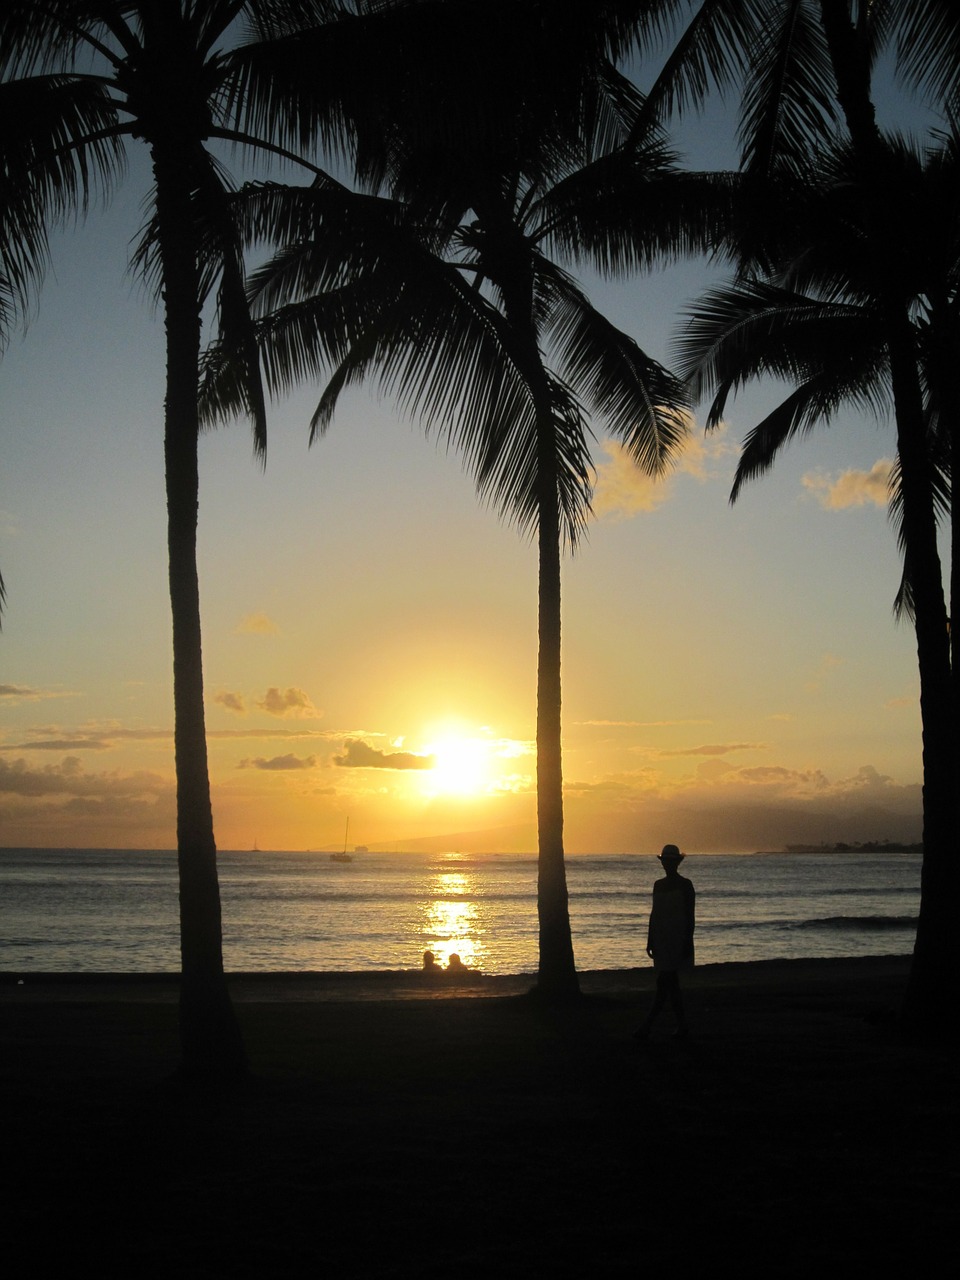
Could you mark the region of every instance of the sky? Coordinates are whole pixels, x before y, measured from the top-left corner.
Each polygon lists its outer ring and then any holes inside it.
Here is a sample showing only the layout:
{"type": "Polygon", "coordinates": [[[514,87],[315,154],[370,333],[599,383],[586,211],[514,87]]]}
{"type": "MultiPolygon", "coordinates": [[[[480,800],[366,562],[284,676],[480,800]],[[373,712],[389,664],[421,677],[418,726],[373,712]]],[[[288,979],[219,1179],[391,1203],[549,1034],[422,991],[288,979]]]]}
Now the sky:
{"type": "MultiPolygon", "coordinates": [[[[565,834],[568,853],[653,851],[668,841],[694,852],[779,849],[789,844],[919,838],[921,761],[915,643],[910,626],[892,618],[901,565],[886,509],[885,477],[895,450],[892,425],[852,414],[788,449],[770,474],[727,502],[741,438],[777,401],[778,387],[759,386],[732,403],[722,429],[705,436],[699,414],[682,457],[666,481],[647,481],[597,432],[595,516],[576,557],[565,559],[563,621],[565,834]]],[[[363,387],[345,397],[327,437],[308,450],[308,422],[317,391],[308,387],[271,409],[267,469],[258,466],[243,422],[201,440],[200,561],[206,708],[215,830],[220,849],[335,849],[344,843],[389,849],[535,850],[536,550],[531,542],[479,501],[458,456],[363,387]]],[[[54,240],[53,265],[25,335],[15,337],[0,361],[0,561],[9,596],[0,639],[0,846],[172,848],[175,844],[171,651],[162,455],[163,329],[155,305],[126,268],[148,181],[140,159],[110,206],[54,240]]],[[[693,262],[615,285],[583,275],[594,301],[651,354],[668,362],[682,307],[715,278],[707,263],[693,262]]],[[[682,133],[690,163],[716,163],[726,148],[730,117],[718,110],[682,133]]]]}

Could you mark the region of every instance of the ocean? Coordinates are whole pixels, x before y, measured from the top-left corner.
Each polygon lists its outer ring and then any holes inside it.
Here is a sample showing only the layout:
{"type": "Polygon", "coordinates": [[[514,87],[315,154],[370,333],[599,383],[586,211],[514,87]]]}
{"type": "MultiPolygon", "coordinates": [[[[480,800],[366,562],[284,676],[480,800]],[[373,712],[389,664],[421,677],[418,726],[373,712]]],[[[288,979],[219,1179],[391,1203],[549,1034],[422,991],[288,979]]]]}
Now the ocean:
{"type": "MultiPolygon", "coordinates": [[[[333,862],[326,852],[220,852],[225,966],[230,971],[359,971],[417,969],[427,949],[443,964],[451,953],[490,975],[535,972],[537,965],[536,860],[532,855],[482,854],[357,853],[350,863],[333,862]]],[[[681,869],[697,889],[696,962],[907,954],[912,950],[919,899],[920,857],[916,853],[808,852],[803,853],[689,855],[681,869]]],[[[0,972],[172,972],[179,966],[176,855],[161,851],[0,849],[0,972]]],[[[626,968],[648,964],[644,948],[652,882],[661,872],[650,855],[573,855],[567,861],[576,962],[580,970],[626,968]]]]}

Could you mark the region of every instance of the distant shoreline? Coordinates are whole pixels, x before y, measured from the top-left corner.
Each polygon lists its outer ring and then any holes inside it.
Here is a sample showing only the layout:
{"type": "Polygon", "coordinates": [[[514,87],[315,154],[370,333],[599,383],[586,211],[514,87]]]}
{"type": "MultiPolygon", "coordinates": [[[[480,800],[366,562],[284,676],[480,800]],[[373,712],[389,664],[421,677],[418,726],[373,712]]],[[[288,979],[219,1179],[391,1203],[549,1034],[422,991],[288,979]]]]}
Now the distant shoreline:
{"type": "Polygon", "coordinates": [[[755,856],[773,856],[834,853],[839,854],[854,854],[915,853],[922,854],[923,850],[922,842],[911,844],[883,841],[881,842],[838,842],[834,844],[808,845],[788,845],[781,849],[757,851],[755,856]]]}

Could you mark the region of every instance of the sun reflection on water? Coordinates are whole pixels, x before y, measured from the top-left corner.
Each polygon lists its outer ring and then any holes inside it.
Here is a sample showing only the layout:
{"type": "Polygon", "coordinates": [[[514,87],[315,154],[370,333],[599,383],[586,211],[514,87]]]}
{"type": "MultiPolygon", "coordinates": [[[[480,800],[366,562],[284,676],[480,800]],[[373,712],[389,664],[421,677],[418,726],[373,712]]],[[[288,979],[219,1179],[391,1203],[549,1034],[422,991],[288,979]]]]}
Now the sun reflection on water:
{"type": "Polygon", "coordinates": [[[483,920],[475,897],[477,890],[476,879],[467,872],[459,871],[439,871],[432,876],[423,906],[420,930],[422,949],[432,951],[438,964],[446,967],[452,954],[457,954],[464,965],[481,970],[485,953],[483,942],[483,920]]]}

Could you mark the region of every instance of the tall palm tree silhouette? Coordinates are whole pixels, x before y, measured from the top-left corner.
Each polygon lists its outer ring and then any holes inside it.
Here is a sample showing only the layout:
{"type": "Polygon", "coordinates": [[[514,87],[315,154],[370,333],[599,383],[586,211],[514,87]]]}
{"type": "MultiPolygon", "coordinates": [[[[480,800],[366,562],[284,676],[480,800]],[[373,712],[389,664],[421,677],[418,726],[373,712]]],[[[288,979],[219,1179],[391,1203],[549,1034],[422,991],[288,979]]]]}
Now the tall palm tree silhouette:
{"type": "MultiPolygon", "coordinates": [[[[6,82],[33,96],[50,131],[45,153],[73,151],[79,164],[108,161],[119,176],[125,147],[137,143],[147,148],[154,181],[152,215],[137,257],[162,298],[166,336],[165,463],[168,516],[169,581],[173,626],[175,741],[182,970],[180,1017],[184,1071],[194,1074],[222,1074],[244,1070],[243,1048],[223,975],[220,904],[204,723],[199,593],[196,556],[198,492],[197,397],[202,307],[215,289],[222,325],[235,337],[238,350],[251,354],[240,253],[227,212],[228,177],[210,146],[219,142],[290,155],[289,147],[309,148],[321,125],[313,102],[288,90],[303,48],[297,32],[339,18],[356,6],[324,0],[57,0],[9,0],[0,9],[0,73],[6,82]],[[82,106],[96,114],[89,129],[71,132],[65,127],[82,106]]],[[[246,359],[242,372],[245,400],[254,417],[257,449],[265,448],[265,422],[256,359],[246,359]]],[[[50,164],[31,169],[33,190],[69,200],[73,193],[50,164]]]]}
{"type": "MultiPolygon", "coordinates": [[[[483,496],[538,539],[539,621],[537,732],[539,991],[563,997],[578,988],[571,937],[564,858],[561,734],[561,562],[563,545],[575,549],[589,515],[592,486],[590,417],[604,423],[644,470],[657,475],[668,465],[686,430],[686,398],[677,380],[596,310],[564,266],[584,259],[623,273],[683,250],[713,243],[729,199],[729,182],[680,173],[653,118],[624,150],[645,103],[632,87],[609,67],[586,88],[576,133],[563,133],[551,120],[534,136],[529,117],[503,120],[504,100],[497,102],[498,132],[421,128],[419,118],[405,133],[402,102],[391,111],[388,198],[352,195],[323,182],[303,191],[261,188],[245,193],[246,236],[287,242],[276,258],[252,277],[253,301],[262,314],[258,332],[268,383],[278,393],[306,376],[328,380],[312,423],[313,436],[327,428],[342,388],[369,375],[425,424],[445,432],[464,452],[483,496]]],[[[207,367],[209,412],[226,418],[241,405],[227,349],[212,351],[207,367]]]]}
{"type": "MultiPolygon", "coordinates": [[[[916,227],[934,215],[928,198],[948,156],[944,151],[929,169],[924,211],[909,218],[900,198],[920,164],[878,128],[873,92],[873,71],[886,42],[894,40],[901,73],[949,109],[957,103],[960,14],[947,0],[924,0],[916,6],[896,0],[864,7],[847,0],[769,0],[756,8],[768,20],[759,28],[744,90],[742,121],[744,164],[769,206],[785,186],[807,221],[800,227],[783,205],[781,225],[767,216],[739,228],[745,283],[738,293],[707,298],[699,335],[689,337],[688,359],[722,384],[721,361],[733,371],[735,340],[715,362],[707,353],[706,328],[718,335],[737,308],[754,337],[757,361],[786,368],[788,344],[798,361],[791,373],[800,389],[749,439],[739,478],[766,464],[766,450],[835,408],[840,399],[868,394],[882,382],[892,401],[898,436],[898,514],[905,553],[906,584],[916,624],[924,750],[924,867],[920,922],[904,1010],[905,1021],[919,1029],[938,1024],[944,988],[957,974],[949,917],[957,893],[958,768],[957,737],[960,673],[951,659],[936,532],[936,502],[943,489],[937,466],[946,456],[943,438],[952,400],[942,375],[936,378],[937,398],[924,403],[934,371],[928,352],[956,332],[956,262],[943,259],[932,269],[930,246],[915,242],[916,227]],[[852,346],[829,351],[827,334],[840,323],[852,346]],[[941,429],[939,444],[929,438],[934,402],[941,429]],[[791,299],[779,289],[804,292],[808,284],[815,296],[791,299]],[[823,156],[824,164],[811,170],[811,156],[823,156]],[[775,189],[764,194],[763,181],[773,178],[775,189]],[[938,315],[935,331],[922,317],[938,315]],[[779,229],[796,234],[778,242],[779,229]]],[[[753,359],[741,349],[745,377],[753,359]]],[[[947,465],[955,475],[960,453],[947,465]]]]}

